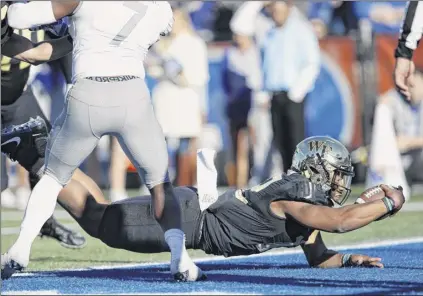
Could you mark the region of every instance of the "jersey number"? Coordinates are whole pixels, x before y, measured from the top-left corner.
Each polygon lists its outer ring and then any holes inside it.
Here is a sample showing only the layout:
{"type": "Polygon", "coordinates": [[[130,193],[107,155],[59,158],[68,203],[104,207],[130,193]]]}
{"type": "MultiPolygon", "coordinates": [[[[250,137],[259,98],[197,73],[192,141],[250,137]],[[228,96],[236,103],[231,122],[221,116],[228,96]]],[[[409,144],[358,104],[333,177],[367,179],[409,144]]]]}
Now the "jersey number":
{"type": "Polygon", "coordinates": [[[128,21],[120,31],[113,39],[110,43],[111,45],[118,46],[127,38],[134,29],[139,22],[143,19],[146,14],[148,7],[144,4],[140,2],[124,1],[123,5],[128,8],[129,8],[135,12],[135,13],[128,21]]]}

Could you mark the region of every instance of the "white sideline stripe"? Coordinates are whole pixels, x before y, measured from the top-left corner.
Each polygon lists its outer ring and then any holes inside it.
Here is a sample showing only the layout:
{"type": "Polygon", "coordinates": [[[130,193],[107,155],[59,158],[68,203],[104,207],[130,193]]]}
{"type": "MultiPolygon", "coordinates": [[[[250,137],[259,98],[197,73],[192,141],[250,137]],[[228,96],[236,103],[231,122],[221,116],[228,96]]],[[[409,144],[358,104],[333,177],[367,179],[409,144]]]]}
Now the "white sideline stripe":
{"type": "MultiPolygon", "coordinates": [[[[423,237],[416,237],[412,238],[388,240],[346,245],[332,246],[327,247],[336,250],[359,249],[374,248],[378,247],[399,245],[404,244],[419,243],[423,243],[423,242],[423,237]]],[[[117,265],[112,265],[96,266],[88,268],[68,269],[60,269],[48,271],[41,271],[15,274],[14,277],[24,277],[37,275],[41,272],[50,273],[68,271],[87,271],[94,270],[117,269],[126,268],[145,267],[163,265],[167,265],[167,262],[149,262],[147,263],[141,263],[117,265]]],[[[279,251],[270,251],[265,253],[249,255],[250,256],[238,256],[226,258],[222,256],[209,256],[211,257],[193,259],[193,261],[197,263],[215,261],[223,261],[221,260],[229,261],[246,258],[265,257],[277,255],[284,255],[299,254],[303,252],[301,249],[287,249],[279,251]]],[[[423,250],[423,244],[422,245],[423,250]]]]}

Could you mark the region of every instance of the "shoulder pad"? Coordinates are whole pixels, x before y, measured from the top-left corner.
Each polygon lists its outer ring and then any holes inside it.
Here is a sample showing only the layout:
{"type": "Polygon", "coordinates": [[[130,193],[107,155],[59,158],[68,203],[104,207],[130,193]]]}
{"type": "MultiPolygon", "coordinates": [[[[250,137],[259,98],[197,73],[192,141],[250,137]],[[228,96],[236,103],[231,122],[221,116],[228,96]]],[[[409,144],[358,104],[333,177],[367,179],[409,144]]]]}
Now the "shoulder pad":
{"type": "Polygon", "coordinates": [[[317,205],[331,206],[331,202],[328,196],[317,186],[302,176],[298,174],[299,175],[290,180],[291,185],[287,190],[287,197],[291,200],[296,201],[305,202],[317,205]]]}

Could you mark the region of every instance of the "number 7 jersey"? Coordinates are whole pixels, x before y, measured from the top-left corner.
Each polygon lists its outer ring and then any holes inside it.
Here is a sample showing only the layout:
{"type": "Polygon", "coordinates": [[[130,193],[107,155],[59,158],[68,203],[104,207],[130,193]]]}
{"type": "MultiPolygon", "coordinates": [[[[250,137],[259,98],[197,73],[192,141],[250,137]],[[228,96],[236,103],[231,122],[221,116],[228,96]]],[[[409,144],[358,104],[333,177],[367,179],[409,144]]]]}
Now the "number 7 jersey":
{"type": "Polygon", "coordinates": [[[145,72],[143,63],[149,48],[163,36],[171,31],[173,23],[173,14],[170,4],[165,1],[82,1],[70,17],[70,33],[73,38],[73,81],[88,76],[103,76],[134,75],[144,79],[145,72]]]}

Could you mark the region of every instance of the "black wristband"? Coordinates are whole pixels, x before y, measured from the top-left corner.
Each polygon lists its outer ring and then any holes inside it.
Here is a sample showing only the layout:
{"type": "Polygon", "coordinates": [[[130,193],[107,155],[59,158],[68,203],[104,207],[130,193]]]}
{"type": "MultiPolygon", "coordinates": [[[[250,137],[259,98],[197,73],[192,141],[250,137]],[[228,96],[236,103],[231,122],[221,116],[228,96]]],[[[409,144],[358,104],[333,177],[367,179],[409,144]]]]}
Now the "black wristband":
{"type": "Polygon", "coordinates": [[[405,43],[404,41],[400,41],[399,40],[398,45],[395,51],[395,58],[405,58],[411,60],[413,56],[413,50],[408,48],[405,43]]]}

